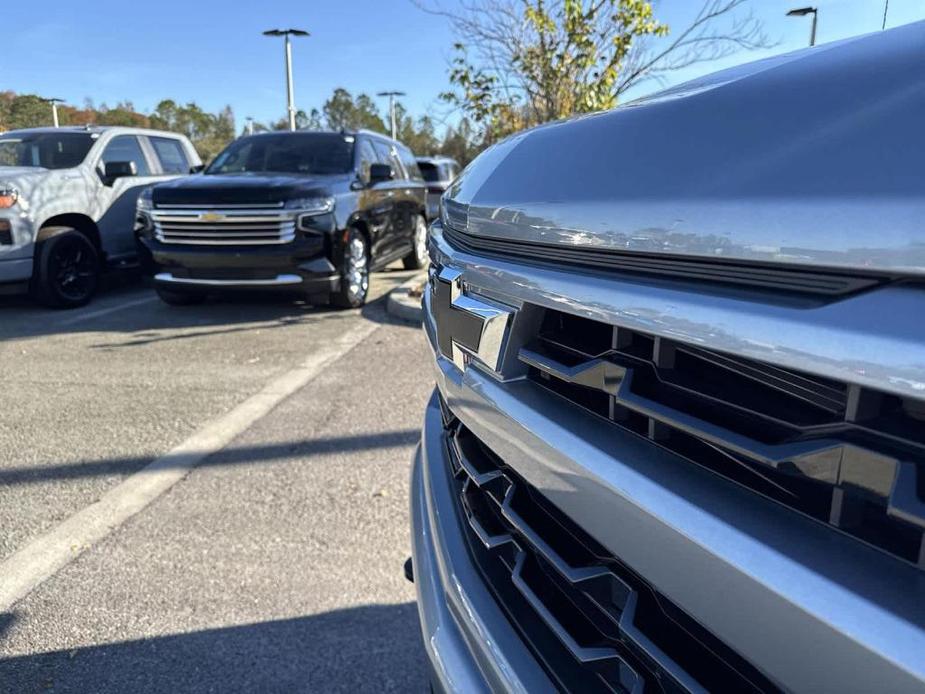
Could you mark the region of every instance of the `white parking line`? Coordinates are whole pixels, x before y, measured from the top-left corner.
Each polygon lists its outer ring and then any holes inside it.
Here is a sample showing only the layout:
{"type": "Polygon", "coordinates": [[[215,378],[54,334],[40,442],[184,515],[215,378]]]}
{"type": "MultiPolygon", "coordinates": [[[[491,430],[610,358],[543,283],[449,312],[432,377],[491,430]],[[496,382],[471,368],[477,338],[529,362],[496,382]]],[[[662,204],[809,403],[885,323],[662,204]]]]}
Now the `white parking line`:
{"type": "Polygon", "coordinates": [[[88,320],[106,315],[155,301],[158,297],[150,295],[140,299],[138,299],[113,306],[73,316],[65,320],[60,321],[57,325],[64,326],[70,326],[88,320]]]}
{"type": "Polygon", "coordinates": [[[224,415],[209,423],[188,439],[125,480],[94,503],[79,511],[43,535],[31,541],[0,564],[0,612],[8,611],[11,606],[130,518],[142,510],[183,478],[199,462],[223,448],[237,436],[267,414],[279,403],[314,379],[324,368],[343,356],[377,329],[379,325],[365,320],[329,344],[310,355],[302,364],[270,382],[261,390],[224,415]]]}

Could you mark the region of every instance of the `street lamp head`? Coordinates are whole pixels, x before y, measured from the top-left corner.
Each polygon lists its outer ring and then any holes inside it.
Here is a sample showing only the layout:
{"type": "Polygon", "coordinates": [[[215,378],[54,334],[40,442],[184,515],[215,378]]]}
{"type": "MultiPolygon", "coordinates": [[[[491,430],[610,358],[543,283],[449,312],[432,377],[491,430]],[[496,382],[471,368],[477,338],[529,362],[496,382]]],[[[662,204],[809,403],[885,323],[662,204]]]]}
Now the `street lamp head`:
{"type": "Polygon", "coordinates": [[[377,96],[404,96],[407,94],[401,91],[400,91],[386,91],[382,92],[377,92],[377,96]]]}
{"type": "Polygon", "coordinates": [[[309,32],[300,29],[291,28],[287,29],[273,29],[262,32],[264,36],[274,36],[274,37],[290,35],[303,37],[304,36],[310,36],[309,32]]]}
{"type": "Polygon", "coordinates": [[[804,7],[802,8],[793,9],[787,12],[787,16],[804,16],[810,14],[814,14],[818,11],[816,7],[804,7]]]}

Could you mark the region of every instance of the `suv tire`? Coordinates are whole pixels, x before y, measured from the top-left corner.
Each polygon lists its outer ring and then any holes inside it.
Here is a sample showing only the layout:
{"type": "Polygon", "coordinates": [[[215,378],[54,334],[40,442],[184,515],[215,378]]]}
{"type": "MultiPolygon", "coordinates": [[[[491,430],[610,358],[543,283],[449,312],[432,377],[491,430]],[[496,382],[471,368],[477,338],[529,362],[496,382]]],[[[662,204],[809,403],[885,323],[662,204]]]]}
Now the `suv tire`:
{"type": "Polygon", "coordinates": [[[427,238],[428,234],[426,221],[423,216],[415,215],[414,228],[412,243],[413,243],[412,251],[402,259],[404,269],[421,269],[427,262],[427,238]]]}
{"type": "Polygon", "coordinates": [[[156,285],[155,290],[159,298],[165,303],[172,306],[184,306],[197,305],[203,303],[207,296],[202,292],[180,291],[169,289],[156,285]]]}
{"type": "Polygon", "coordinates": [[[352,228],[346,232],[341,269],[341,280],[339,290],[331,294],[331,303],[338,308],[356,308],[364,305],[368,294],[369,284],[369,247],[365,236],[359,230],[352,228]]]}
{"type": "Polygon", "coordinates": [[[49,307],[68,309],[84,306],[91,300],[99,285],[100,259],[97,249],[87,237],[70,227],[45,227],[42,234],[47,236],[36,246],[35,263],[31,285],[31,293],[38,302],[49,307]]]}

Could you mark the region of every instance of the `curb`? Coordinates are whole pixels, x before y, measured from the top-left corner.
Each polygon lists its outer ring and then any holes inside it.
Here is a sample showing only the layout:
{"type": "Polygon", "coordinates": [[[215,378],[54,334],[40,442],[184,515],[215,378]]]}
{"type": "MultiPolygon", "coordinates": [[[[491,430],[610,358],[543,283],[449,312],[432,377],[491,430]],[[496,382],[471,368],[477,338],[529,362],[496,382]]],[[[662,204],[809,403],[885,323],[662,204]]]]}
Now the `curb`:
{"type": "Polygon", "coordinates": [[[427,271],[425,270],[389,292],[387,304],[387,312],[394,317],[408,322],[419,323],[423,322],[423,311],[420,297],[410,297],[411,290],[427,282],[427,271]]]}

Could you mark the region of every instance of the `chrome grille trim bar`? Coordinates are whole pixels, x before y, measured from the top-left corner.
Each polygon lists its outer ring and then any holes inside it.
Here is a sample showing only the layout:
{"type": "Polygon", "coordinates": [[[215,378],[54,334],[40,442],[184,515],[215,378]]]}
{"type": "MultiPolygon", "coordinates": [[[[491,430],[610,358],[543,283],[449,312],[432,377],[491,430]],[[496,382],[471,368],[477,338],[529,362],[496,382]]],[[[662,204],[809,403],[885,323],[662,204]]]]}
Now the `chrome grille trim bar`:
{"type": "Polygon", "coordinates": [[[302,278],[297,275],[285,274],[279,275],[275,278],[265,279],[209,279],[176,277],[171,273],[157,273],[154,278],[158,282],[192,285],[215,286],[280,286],[302,284],[302,278]]]}
{"type": "Polygon", "coordinates": [[[242,245],[247,246],[288,244],[294,241],[299,210],[281,211],[281,203],[273,205],[273,209],[263,209],[259,206],[223,206],[211,208],[200,206],[193,207],[173,206],[155,209],[150,212],[155,238],[162,243],[190,245],[242,245]]]}

